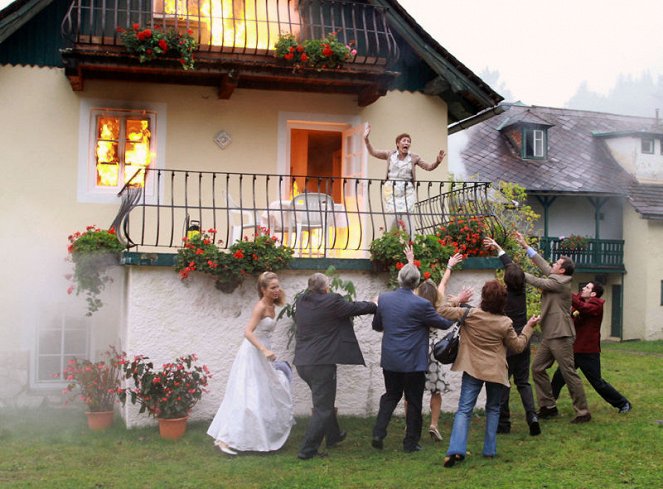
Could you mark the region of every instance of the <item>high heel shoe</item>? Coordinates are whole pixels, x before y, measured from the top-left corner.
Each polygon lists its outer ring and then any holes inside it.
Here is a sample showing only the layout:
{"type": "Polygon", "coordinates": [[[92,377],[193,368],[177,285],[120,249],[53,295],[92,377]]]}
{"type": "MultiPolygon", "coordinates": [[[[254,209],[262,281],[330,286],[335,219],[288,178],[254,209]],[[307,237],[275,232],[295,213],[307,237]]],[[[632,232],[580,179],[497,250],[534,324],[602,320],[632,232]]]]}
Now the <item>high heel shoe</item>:
{"type": "Polygon", "coordinates": [[[442,436],[438,430],[436,426],[431,425],[429,428],[429,433],[431,437],[431,438],[434,442],[438,442],[443,440],[442,436]]]}
{"type": "Polygon", "coordinates": [[[221,441],[217,440],[215,443],[215,447],[216,446],[224,453],[228,455],[235,456],[237,455],[237,452],[231,449],[228,445],[221,441]]]}

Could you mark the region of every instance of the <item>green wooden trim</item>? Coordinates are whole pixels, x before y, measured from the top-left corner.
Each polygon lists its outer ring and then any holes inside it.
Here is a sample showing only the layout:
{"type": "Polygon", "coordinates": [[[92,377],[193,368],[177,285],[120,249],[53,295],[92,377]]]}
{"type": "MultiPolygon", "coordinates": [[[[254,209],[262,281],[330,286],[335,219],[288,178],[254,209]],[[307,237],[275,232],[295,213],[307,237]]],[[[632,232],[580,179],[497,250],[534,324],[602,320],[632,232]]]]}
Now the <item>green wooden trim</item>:
{"type": "MultiPolygon", "coordinates": [[[[296,270],[326,270],[330,266],[334,266],[337,270],[372,271],[372,265],[369,259],[314,258],[294,258],[290,264],[289,269],[296,270]]],[[[157,253],[123,252],[121,259],[121,265],[144,266],[171,267],[175,266],[177,254],[171,253],[157,253]]],[[[496,269],[502,267],[501,261],[497,258],[493,257],[470,257],[463,261],[462,270],[469,270],[496,269]]]]}

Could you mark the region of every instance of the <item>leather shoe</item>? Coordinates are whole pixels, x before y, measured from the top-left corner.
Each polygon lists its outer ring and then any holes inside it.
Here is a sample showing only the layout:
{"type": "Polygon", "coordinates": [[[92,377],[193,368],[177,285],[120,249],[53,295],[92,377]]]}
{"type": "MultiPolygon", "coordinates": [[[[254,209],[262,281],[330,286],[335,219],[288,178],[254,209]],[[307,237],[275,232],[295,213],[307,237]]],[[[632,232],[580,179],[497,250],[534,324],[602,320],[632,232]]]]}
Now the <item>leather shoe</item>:
{"type": "Polygon", "coordinates": [[[510,433],[510,426],[498,425],[497,432],[499,434],[506,434],[510,433]]]}
{"type": "Polygon", "coordinates": [[[558,416],[559,414],[557,407],[556,406],[551,408],[545,407],[541,407],[538,413],[537,414],[538,418],[543,419],[549,419],[558,416]]]}
{"type": "Polygon", "coordinates": [[[378,449],[383,449],[383,439],[382,439],[378,437],[373,437],[371,443],[372,447],[378,449]]]}
{"type": "Polygon", "coordinates": [[[464,460],[465,456],[458,454],[453,454],[445,457],[443,463],[444,467],[449,468],[454,466],[456,462],[460,462],[464,460]]]}
{"type": "Polygon", "coordinates": [[[317,457],[323,458],[327,456],[327,453],[325,452],[302,453],[301,453],[302,452],[298,453],[297,457],[302,460],[308,460],[317,457]]]}
{"type": "Polygon", "coordinates": [[[347,431],[342,431],[341,433],[340,431],[338,438],[331,442],[328,441],[326,445],[328,449],[329,448],[333,448],[346,439],[347,435],[347,431]]]}
{"type": "Polygon", "coordinates": [[[631,411],[632,409],[632,405],[628,401],[619,409],[619,413],[621,414],[625,414],[631,411]]]}
{"type": "Polygon", "coordinates": [[[530,421],[529,426],[529,432],[530,436],[536,436],[541,434],[541,430],[539,422],[537,417],[533,417],[530,421]]]}
{"type": "Polygon", "coordinates": [[[584,415],[577,416],[570,421],[570,423],[575,424],[587,423],[587,422],[591,421],[591,415],[592,414],[588,413],[584,415]]]}
{"type": "Polygon", "coordinates": [[[415,446],[411,447],[404,447],[403,451],[407,453],[412,453],[417,452],[422,450],[423,448],[421,445],[417,444],[415,446]]]}

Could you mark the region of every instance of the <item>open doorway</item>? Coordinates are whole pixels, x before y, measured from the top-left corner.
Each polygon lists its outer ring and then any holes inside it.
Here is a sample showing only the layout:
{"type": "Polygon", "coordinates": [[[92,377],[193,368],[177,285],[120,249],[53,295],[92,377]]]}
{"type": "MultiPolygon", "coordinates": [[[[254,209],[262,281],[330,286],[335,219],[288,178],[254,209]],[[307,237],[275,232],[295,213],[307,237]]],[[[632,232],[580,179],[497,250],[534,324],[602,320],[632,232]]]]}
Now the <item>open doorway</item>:
{"type": "Polygon", "coordinates": [[[332,195],[334,202],[339,203],[343,202],[341,182],[342,166],[342,133],[337,131],[330,131],[303,129],[296,129],[292,128],[290,137],[291,151],[290,174],[295,176],[298,192],[316,192],[332,195]],[[314,177],[323,177],[318,179],[314,177]]]}

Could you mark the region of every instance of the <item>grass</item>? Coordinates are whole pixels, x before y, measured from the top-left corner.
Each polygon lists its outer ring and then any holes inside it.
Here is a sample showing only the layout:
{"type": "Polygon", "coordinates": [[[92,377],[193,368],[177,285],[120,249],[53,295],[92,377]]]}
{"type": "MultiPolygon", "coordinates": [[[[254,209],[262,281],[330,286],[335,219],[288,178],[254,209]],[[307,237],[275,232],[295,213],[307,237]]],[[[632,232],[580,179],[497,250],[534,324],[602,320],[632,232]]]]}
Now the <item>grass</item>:
{"type": "Polygon", "coordinates": [[[373,419],[342,417],[341,424],[349,433],[348,438],[326,458],[300,462],[295,455],[308,421],[300,418],[283,450],[270,454],[243,454],[233,459],[220,454],[206,434],[207,423],[192,423],[183,439],[177,442],[161,441],[155,428],[127,431],[119,421],[107,433],[88,432],[82,413],[69,409],[43,409],[21,412],[0,411],[0,486],[4,488],[337,488],[417,488],[424,487],[581,489],[586,488],[663,488],[663,418],[660,380],[663,376],[663,341],[646,343],[634,342],[604,345],[602,358],[603,376],[632,401],[635,410],[621,416],[586,384],[593,421],[585,425],[571,425],[572,410],[567,391],[563,391],[559,406],[562,416],[542,423],[543,434],[538,437],[529,437],[518,397],[512,402],[513,422],[511,434],[498,436],[498,458],[491,460],[480,458],[484,422],[480,413],[473,419],[469,448],[475,454],[454,468],[446,469],[441,465],[452,421],[452,414],[444,414],[440,428],[446,441],[436,444],[423,437],[424,451],[405,455],[400,449],[404,424],[402,418],[393,418],[383,452],[369,447],[373,419]]]}

